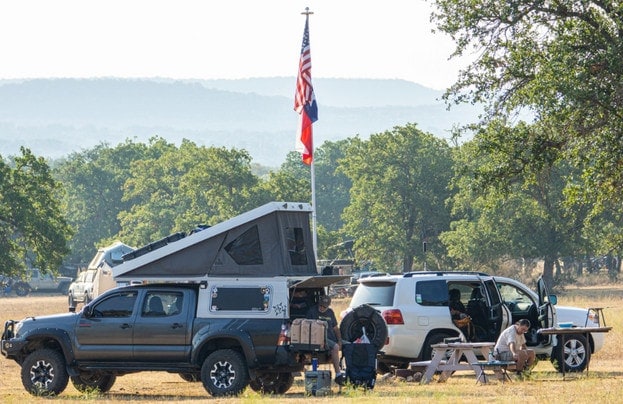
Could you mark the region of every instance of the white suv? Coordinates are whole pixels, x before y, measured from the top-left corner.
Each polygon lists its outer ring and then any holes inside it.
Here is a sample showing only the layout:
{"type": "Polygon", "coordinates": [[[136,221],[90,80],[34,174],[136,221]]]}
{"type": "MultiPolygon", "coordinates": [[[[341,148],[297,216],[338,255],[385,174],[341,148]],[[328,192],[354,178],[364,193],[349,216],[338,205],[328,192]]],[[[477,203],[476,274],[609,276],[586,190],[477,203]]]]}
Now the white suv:
{"type": "Polygon", "coordinates": [[[473,320],[476,332],[471,339],[485,341],[495,341],[497,335],[511,323],[511,313],[503,303],[494,280],[491,276],[479,273],[455,272],[415,272],[405,274],[382,277],[372,277],[361,279],[350,304],[351,309],[366,304],[375,307],[382,315],[388,326],[388,337],[386,345],[381,348],[378,365],[380,372],[390,371],[391,367],[406,368],[409,362],[420,359],[427,360],[431,357],[431,345],[463,334],[452,321],[449,309],[449,289],[459,289],[462,300],[473,320]]]}
{"type": "MultiPolygon", "coordinates": [[[[556,347],[556,337],[537,333],[538,329],[556,325],[557,321],[573,321],[575,325],[598,326],[590,312],[585,309],[559,308],[565,316],[557,318],[556,296],[549,294],[542,280],[538,282],[540,292],[536,293],[524,285],[509,278],[493,277],[484,273],[464,272],[434,272],[429,271],[362,279],[350,303],[350,308],[355,308],[363,304],[371,305],[379,311],[387,323],[388,338],[385,346],[381,348],[378,366],[381,372],[390,371],[392,367],[406,368],[409,362],[417,360],[429,360],[431,356],[431,344],[442,342],[446,339],[459,337],[464,340],[495,342],[501,331],[521,318],[530,319],[532,326],[526,337],[528,345],[542,358],[550,357],[555,367],[560,370],[559,363],[565,363],[565,371],[582,371],[587,365],[587,355],[572,355],[569,350],[556,347]],[[449,308],[450,289],[457,289],[460,293],[460,299],[472,320],[475,330],[471,335],[466,335],[453,323],[449,308]]],[[[581,335],[565,339],[566,349],[568,340],[575,346],[574,352],[590,349],[597,351],[603,344],[603,336],[595,332],[589,342],[581,335]]]]}

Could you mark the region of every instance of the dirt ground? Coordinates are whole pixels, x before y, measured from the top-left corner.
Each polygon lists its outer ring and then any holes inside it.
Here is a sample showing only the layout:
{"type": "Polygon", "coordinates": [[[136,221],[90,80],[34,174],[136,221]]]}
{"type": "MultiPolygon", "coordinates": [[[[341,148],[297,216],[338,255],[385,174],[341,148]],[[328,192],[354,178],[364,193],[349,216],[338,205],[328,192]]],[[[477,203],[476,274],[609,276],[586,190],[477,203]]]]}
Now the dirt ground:
{"type": "MultiPolygon", "coordinates": [[[[382,400],[391,400],[397,402],[411,402],[415,400],[442,402],[546,402],[550,403],[567,402],[586,403],[621,402],[623,395],[623,372],[620,359],[623,353],[623,287],[594,287],[575,290],[567,289],[563,295],[559,295],[559,304],[582,307],[604,307],[606,323],[614,329],[606,335],[606,344],[603,350],[593,356],[588,372],[567,375],[564,379],[553,368],[549,361],[540,361],[530,378],[522,381],[516,380],[504,384],[495,382],[484,385],[476,383],[473,372],[458,372],[445,383],[434,382],[428,385],[410,382],[379,374],[375,390],[366,392],[345,387],[340,391],[335,384],[332,389],[333,395],[329,397],[309,397],[305,396],[304,379],[302,374],[295,379],[295,384],[285,395],[273,397],[263,396],[248,389],[239,397],[227,399],[212,399],[200,383],[190,383],[182,380],[178,375],[159,372],[144,372],[119,377],[109,393],[102,395],[94,393],[79,393],[70,383],[65,391],[59,397],[51,399],[62,402],[73,402],[80,400],[103,402],[118,402],[137,401],[149,403],[171,402],[195,402],[209,399],[213,402],[299,402],[310,399],[320,402],[366,402],[377,403],[382,400]]],[[[22,298],[12,297],[0,298],[0,320],[19,319],[29,316],[63,312],[67,311],[67,297],[58,296],[31,296],[22,298]]],[[[20,378],[20,368],[16,363],[0,357],[0,403],[42,402],[47,399],[33,397],[24,391],[20,378]]],[[[349,302],[336,300],[334,309],[338,314],[349,302]]]]}

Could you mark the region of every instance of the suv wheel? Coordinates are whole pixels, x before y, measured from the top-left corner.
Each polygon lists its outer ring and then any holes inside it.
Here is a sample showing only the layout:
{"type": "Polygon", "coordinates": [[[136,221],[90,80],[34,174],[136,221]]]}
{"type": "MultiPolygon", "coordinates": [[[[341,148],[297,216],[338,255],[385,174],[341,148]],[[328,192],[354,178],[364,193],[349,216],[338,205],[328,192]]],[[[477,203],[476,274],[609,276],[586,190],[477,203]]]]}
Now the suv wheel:
{"type": "Polygon", "coordinates": [[[201,373],[201,379],[206,390],[214,397],[233,395],[237,395],[243,391],[249,382],[248,371],[243,357],[239,352],[229,349],[224,349],[213,352],[207,357],[202,366],[201,373]]]}
{"type": "MultiPolygon", "coordinates": [[[[564,372],[583,372],[587,365],[588,351],[591,349],[585,337],[579,334],[577,335],[565,335],[564,346],[559,346],[555,347],[551,358],[552,362],[557,371],[562,372],[562,366],[564,366],[564,372]]],[[[558,335],[557,338],[559,342],[562,342],[562,336],[558,335]]]]}
{"type": "Polygon", "coordinates": [[[423,346],[423,350],[420,358],[424,361],[431,360],[432,358],[432,350],[431,345],[437,344],[439,343],[443,343],[445,339],[454,337],[447,333],[436,333],[429,336],[423,346]]]}
{"type": "Polygon", "coordinates": [[[273,372],[267,372],[265,373],[260,373],[255,379],[251,380],[249,385],[252,390],[266,394],[284,394],[292,387],[294,380],[294,375],[289,372],[283,372],[279,373],[273,372]]]}
{"type": "Polygon", "coordinates": [[[72,383],[77,390],[81,392],[89,392],[93,390],[97,390],[102,393],[108,392],[112,387],[116,380],[116,376],[108,373],[94,372],[82,372],[77,376],[72,376],[71,379],[72,383]]]}
{"type": "Polygon", "coordinates": [[[372,345],[379,349],[385,344],[388,334],[387,326],[381,314],[371,306],[367,305],[361,305],[348,313],[344,318],[340,324],[340,331],[342,338],[352,343],[363,335],[363,328],[365,328],[366,335],[372,345]]]}
{"type": "Polygon", "coordinates": [[[33,352],[27,356],[22,364],[21,373],[21,377],[22,383],[26,390],[33,395],[40,395],[44,396],[53,395],[57,395],[64,391],[68,383],[69,378],[66,369],[65,361],[60,352],[50,349],[41,349],[33,352]]]}

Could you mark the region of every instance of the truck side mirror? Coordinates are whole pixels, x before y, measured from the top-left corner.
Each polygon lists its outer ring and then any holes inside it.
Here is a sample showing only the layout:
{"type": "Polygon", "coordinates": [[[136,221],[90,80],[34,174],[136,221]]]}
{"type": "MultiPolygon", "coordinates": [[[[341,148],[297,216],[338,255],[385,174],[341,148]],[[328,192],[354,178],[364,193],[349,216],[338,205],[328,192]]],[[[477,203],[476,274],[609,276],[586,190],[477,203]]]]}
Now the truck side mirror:
{"type": "Polygon", "coordinates": [[[553,294],[552,294],[548,296],[548,300],[550,304],[555,305],[557,304],[557,296],[553,294]]]}
{"type": "Polygon", "coordinates": [[[85,318],[89,318],[92,317],[93,313],[93,309],[92,306],[88,305],[86,305],[83,309],[83,314],[85,318]]]}

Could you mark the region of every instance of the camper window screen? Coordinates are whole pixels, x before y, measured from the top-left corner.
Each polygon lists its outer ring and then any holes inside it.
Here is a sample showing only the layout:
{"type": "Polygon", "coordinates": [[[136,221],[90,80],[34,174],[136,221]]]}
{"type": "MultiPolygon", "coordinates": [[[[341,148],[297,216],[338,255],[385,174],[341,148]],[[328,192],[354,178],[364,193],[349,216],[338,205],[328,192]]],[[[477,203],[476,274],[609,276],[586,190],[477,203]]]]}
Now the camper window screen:
{"type": "Polygon", "coordinates": [[[225,250],[238,265],[259,265],[263,264],[262,254],[261,249],[258,229],[257,226],[253,226],[225,246],[225,250]]]}
{"type": "Polygon", "coordinates": [[[210,311],[268,311],[272,292],[271,288],[267,286],[259,287],[246,287],[234,286],[230,287],[224,286],[213,287],[211,291],[211,300],[210,311]]]}
{"type": "Polygon", "coordinates": [[[286,234],[287,246],[290,257],[291,263],[293,265],[307,265],[307,259],[303,229],[301,228],[286,228],[286,234]]]}

